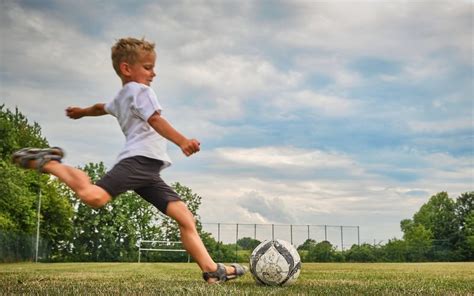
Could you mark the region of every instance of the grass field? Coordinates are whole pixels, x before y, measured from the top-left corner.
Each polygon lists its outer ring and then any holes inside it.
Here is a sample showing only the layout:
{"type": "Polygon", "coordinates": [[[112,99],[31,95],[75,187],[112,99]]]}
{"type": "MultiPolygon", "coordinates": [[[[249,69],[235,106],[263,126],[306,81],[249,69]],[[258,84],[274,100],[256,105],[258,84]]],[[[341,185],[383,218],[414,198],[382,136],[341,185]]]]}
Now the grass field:
{"type": "Polygon", "coordinates": [[[256,285],[250,274],[238,280],[211,286],[205,284],[196,265],[192,263],[178,263],[174,264],[162,263],[68,263],[47,264],[43,263],[18,263],[16,264],[0,264],[0,295],[170,295],[474,295],[474,263],[416,263],[408,264],[391,263],[381,264],[309,263],[303,264],[302,272],[295,284],[289,287],[268,287],[256,285]]]}

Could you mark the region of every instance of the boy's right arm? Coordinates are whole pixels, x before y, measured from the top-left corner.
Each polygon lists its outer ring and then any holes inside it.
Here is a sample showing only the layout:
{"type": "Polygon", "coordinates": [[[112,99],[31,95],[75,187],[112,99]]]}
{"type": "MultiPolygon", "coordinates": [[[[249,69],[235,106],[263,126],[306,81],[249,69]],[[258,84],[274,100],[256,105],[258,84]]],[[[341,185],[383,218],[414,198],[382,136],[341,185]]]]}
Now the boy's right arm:
{"type": "Polygon", "coordinates": [[[147,121],[153,129],[165,138],[169,140],[181,148],[182,152],[187,156],[189,156],[200,151],[200,143],[195,139],[189,139],[176,130],[173,126],[157,112],[155,112],[147,121]]]}
{"type": "Polygon", "coordinates": [[[99,103],[86,108],[74,107],[68,107],[66,110],[66,115],[72,119],[77,119],[81,118],[85,116],[100,116],[108,114],[105,110],[105,104],[101,103],[99,103]]]}

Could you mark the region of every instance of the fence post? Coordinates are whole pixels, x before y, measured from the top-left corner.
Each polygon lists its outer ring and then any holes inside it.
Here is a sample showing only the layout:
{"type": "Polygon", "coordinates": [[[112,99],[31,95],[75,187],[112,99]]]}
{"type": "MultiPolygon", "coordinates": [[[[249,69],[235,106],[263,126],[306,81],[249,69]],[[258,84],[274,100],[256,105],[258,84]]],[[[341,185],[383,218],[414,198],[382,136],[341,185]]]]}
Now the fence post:
{"type": "Polygon", "coordinates": [[[138,255],[138,263],[142,262],[141,261],[141,239],[139,239],[138,242],[139,246],[138,255]]]}
{"type": "Polygon", "coordinates": [[[41,190],[40,177],[38,177],[38,198],[37,217],[37,222],[36,241],[35,262],[37,263],[38,261],[39,243],[40,222],[41,201],[41,190]]]}
{"type": "Polygon", "coordinates": [[[340,226],[341,236],[341,250],[344,251],[343,236],[343,226],[340,226]]]}
{"type": "Polygon", "coordinates": [[[293,246],[293,226],[294,225],[290,224],[290,233],[291,243],[293,246]]]}
{"type": "Polygon", "coordinates": [[[236,250],[235,248],[236,252],[236,262],[238,262],[238,245],[237,243],[238,239],[239,225],[237,222],[236,227],[236,250]]]}
{"type": "Polygon", "coordinates": [[[360,246],[360,233],[359,226],[357,226],[357,234],[358,242],[358,246],[360,246]]]}

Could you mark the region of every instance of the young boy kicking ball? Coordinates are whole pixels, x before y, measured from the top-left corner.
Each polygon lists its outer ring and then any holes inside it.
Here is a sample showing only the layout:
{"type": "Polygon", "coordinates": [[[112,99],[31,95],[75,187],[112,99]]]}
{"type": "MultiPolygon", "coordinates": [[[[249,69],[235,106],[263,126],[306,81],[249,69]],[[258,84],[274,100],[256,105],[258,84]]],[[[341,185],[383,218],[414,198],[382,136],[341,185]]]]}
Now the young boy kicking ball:
{"type": "Polygon", "coordinates": [[[194,217],[180,197],[160,178],[160,171],[172,164],[165,148],[168,140],[177,145],[187,157],[200,151],[200,143],[195,139],[188,139],[176,130],[161,114],[162,109],[150,85],[155,75],[154,69],[156,57],[153,43],[133,38],[125,38],[119,40],[112,48],[112,60],[114,69],[120,78],[123,86],[114,99],[107,104],[99,103],[86,108],[70,107],[66,108],[66,115],[74,120],[87,116],[99,116],[110,114],[116,118],[126,138],[125,146],[119,155],[115,166],[100,180],[94,185],[84,171],[60,163],[64,153],[61,148],[55,147],[44,149],[26,148],[13,153],[12,160],[22,168],[37,169],[41,172],[54,175],[71,188],[83,202],[92,207],[99,208],[103,206],[116,196],[128,190],[133,190],[142,197],[178,223],[183,246],[194,259],[202,270],[204,279],[209,283],[223,282],[242,276],[245,272],[245,268],[237,263],[227,266],[215,263],[208,253],[197,232],[194,217]]]}

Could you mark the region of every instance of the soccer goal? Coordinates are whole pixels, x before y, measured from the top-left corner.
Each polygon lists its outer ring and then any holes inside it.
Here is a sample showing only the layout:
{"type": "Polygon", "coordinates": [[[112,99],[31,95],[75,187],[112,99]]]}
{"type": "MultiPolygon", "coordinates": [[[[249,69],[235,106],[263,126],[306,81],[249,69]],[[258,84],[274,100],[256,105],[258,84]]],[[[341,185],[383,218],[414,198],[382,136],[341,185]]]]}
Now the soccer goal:
{"type": "MultiPolygon", "coordinates": [[[[182,252],[186,253],[187,251],[186,250],[181,248],[176,248],[182,245],[183,244],[179,241],[167,241],[143,240],[139,240],[137,243],[139,249],[138,250],[138,263],[142,262],[141,261],[141,256],[142,252],[182,252]]],[[[190,260],[190,256],[188,253],[187,257],[187,261],[189,264],[190,260]]]]}

